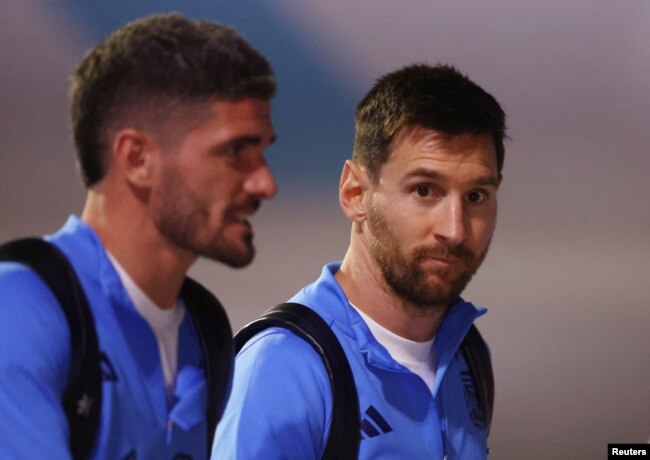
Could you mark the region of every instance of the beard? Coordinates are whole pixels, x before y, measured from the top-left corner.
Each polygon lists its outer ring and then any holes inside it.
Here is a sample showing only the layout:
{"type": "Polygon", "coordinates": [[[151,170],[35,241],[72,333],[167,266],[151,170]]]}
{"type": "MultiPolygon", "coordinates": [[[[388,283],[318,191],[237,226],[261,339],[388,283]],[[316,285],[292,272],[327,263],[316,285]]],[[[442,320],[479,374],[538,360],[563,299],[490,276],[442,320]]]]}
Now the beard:
{"type": "Polygon", "coordinates": [[[476,254],[464,245],[453,246],[439,245],[418,247],[408,254],[402,251],[395,235],[383,215],[374,206],[369,212],[369,226],[374,238],[371,243],[371,252],[376,261],[389,288],[399,297],[421,310],[446,310],[449,305],[458,298],[480,266],[487,255],[489,243],[481,254],[476,254]],[[448,267],[442,267],[427,270],[423,269],[423,262],[439,257],[459,261],[448,267]],[[429,277],[432,273],[436,275],[434,280],[429,277]]]}
{"type": "Polygon", "coordinates": [[[170,167],[164,172],[163,185],[157,192],[156,202],[157,206],[154,212],[154,222],[159,232],[170,241],[180,248],[187,250],[198,256],[202,256],[225,264],[234,268],[240,268],[248,265],[253,260],[255,253],[252,230],[235,236],[227,234],[227,223],[236,220],[235,214],[240,208],[256,209],[259,205],[259,200],[253,198],[243,206],[231,204],[223,212],[219,225],[211,229],[209,204],[194,193],[185,183],[179,173],[170,167]]]}

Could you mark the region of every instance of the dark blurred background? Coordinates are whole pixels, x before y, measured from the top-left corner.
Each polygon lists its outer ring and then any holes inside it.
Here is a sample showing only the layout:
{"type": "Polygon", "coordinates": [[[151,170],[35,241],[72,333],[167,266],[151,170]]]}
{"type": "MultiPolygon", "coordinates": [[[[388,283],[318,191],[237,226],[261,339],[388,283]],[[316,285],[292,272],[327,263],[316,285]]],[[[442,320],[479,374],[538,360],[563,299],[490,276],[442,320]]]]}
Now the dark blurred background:
{"type": "Polygon", "coordinates": [[[85,194],[75,168],[68,126],[68,76],[87,49],[128,20],[160,11],[173,11],[234,25],[271,60],[281,85],[274,103],[274,123],[280,139],[267,153],[281,190],[254,218],[258,256],[251,267],[236,271],[202,260],[191,273],[211,288],[226,305],[235,329],[317,277],[323,263],[343,257],[350,228],[338,207],[337,189],[340,167],[351,151],[354,106],[378,76],[412,62],[444,62],[456,65],[500,100],[510,119],[498,230],[488,259],[464,296],[490,310],[478,323],[492,348],[497,383],[496,408],[491,441],[493,459],[605,459],[607,443],[648,442],[650,431],[650,206],[645,199],[650,197],[650,1],[583,0],[543,2],[504,0],[485,2],[367,0],[311,2],[285,0],[193,1],[7,0],[0,13],[0,240],[55,231],[70,213],[80,213],[85,194]]]}

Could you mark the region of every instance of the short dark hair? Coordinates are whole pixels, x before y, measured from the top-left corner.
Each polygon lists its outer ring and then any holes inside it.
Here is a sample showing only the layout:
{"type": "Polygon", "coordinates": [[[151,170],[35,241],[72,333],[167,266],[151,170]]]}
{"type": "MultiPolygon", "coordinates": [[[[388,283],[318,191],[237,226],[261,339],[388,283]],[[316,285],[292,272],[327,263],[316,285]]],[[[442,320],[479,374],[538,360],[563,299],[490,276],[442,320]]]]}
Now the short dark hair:
{"type": "Polygon", "coordinates": [[[127,127],[155,127],[172,119],[178,107],[220,100],[238,101],[245,98],[272,99],[276,89],[275,77],[267,60],[233,29],[214,22],[188,19],[177,13],[155,15],[129,23],[113,33],[104,41],[89,51],[71,77],[71,125],[83,182],[89,187],[101,180],[106,174],[110,132],[127,127]]]}
{"type": "Polygon", "coordinates": [[[390,73],[380,78],[358,106],[355,121],[355,134],[353,160],[366,167],[373,178],[377,178],[382,167],[388,160],[393,140],[402,128],[418,125],[452,136],[465,133],[480,134],[489,134],[493,137],[497,158],[498,172],[502,170],[504,158],[505,113],[495,98],[450,65],[437,65],[415,64],[390,73]]]}

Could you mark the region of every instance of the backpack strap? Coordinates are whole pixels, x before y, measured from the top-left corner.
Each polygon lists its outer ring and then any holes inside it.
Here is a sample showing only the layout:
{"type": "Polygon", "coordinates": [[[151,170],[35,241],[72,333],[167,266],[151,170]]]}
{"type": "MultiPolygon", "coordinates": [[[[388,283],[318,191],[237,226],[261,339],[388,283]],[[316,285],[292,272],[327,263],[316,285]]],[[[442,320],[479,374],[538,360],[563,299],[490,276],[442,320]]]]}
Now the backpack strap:
{"type": "MultiPolygon", "coordinates": [[[[100,356],[94,321],[88,302],[76,273],[65,255],[55,246],[39,238],[25,238],[0,245],[0,261],[17,262],[28,266],[41,277],[60,303],[70,327],[72,356],[70,369],[62,400],[70,430],[70,448],[74,459],[83,459],[89,456],[98,430],[101,411],[101,379],[100,356]]],[[[198,335],[204,359],[208,394],[207,419],[207,451],[209,455],[217,422],[224,408],[233,368],[232,332],[225,312],[219,301],[196,281],[186,277],[182,294],[198,335]]]]}
{"type": "Polygon", "coordinates": [[[234,339],[237,354],[247,341],[262,330],[272,327],[281,327],[289,330],[310,344],[321,357],[326,368],[332,389],[333,405],[331,424],[323,459],[330,460],[352,460],[358,457],[360,437],[359,402],[353,375],[344,351],[335,335],[327,323],[313,310],[303,305],[295,303],[283,303],[268,311],[258,319],[250,323],[237,333],[234,339]]]}
{"type": "Polygon", "coordinates": [[[207,453],[209,459],[216,426],[223,412],[231,384],[233,368],[233,359],[232,332],[226,312],[216,297],[197,282],[187,277],[182,288],[181,295],[195,327],[203,353],[205,376],[208,393],[207,416],[207,453]]]}
{"type": "MultiPolygon", "coordinates": [[[[248,340],[260,332],[271,327],[280,327],[288,329],[309,343],[323,359],[332,386],[333,396],[333,410],[330,431],[323,459],[356,459],[358,455],[360,428],[358,398],[353,376],[343,349],[329,326],[317,313],[304,305],[293,303],[283,303],[269,310],[258,319],[248,324],[235,335],[235,353],[239,352],[248,340]]],[[[466,362],[476,390],[479,404],[483,412],[487,434],[489,435],[494,401],[494,379],[488,347],[476,327],[472,325],[462,342],[460,348],[466,362]]]]}
{"type": "Polygon", "coordinates": [[[477,393],[477,399],[483,413],[486,431],[489,436],[494,402],[494,379],[489,350],[484,340],[475,325],[472,325],[465,337],[460,348],[467,365],[477,393]]]}
{"type": "Polygon", "coordinates": [[[93,446],[99,424],[101,408],[101,374],[98,343],[92,314],[82,287],[76,274],[66,256],[55,246],[39,238],[26,238],[9,242],[0,246],[0,261],[17,262],[28,266],[39,275],[56,297],[66,317],[70,327],[72,357],[66,386],[63,392],[62,403],[70,427],[70,448],[74,459],[82,459],[88,457],[93,446]]]}

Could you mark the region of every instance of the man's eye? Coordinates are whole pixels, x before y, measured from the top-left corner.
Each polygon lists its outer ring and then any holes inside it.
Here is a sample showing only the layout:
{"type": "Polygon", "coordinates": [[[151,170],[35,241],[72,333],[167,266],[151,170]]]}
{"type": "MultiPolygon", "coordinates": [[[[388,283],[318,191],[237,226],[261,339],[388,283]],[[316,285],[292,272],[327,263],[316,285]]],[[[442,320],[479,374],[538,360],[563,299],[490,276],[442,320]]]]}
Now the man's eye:
{"type": "Polygon", "coordinates": [[[476,204],[480,203],[486,199],[487,198],[487,194],[485,191],[479,190],[478,191],[474,191],[470,192],[467,196],[467,200],[471,203],[476,204]]]}
{"type": "Polygon", "coordinates": [[[431,191],[429,187],[422,185],[421,185],[416,188],[416,190],[417,194],[421,197],[425,197],[429,196],[431,191]]]}
{"type": "Polygon", "coordinates": [[[227,157],[228,156],[233,157],[237,157],[240,155],[244,148],[244,144],[238,143],[237,143],[230,145],[226,150],[227,157]]]}

